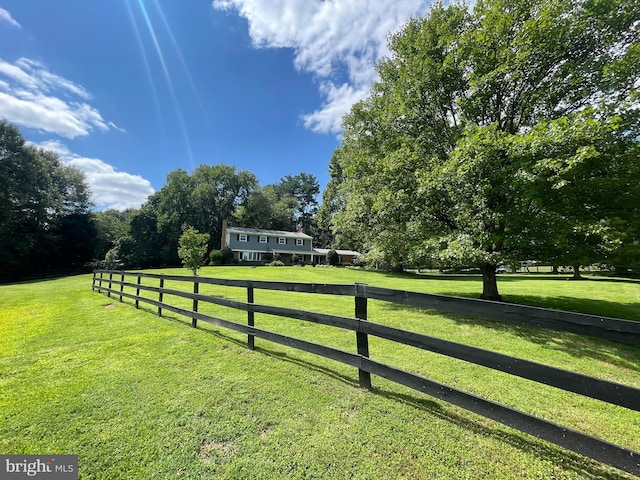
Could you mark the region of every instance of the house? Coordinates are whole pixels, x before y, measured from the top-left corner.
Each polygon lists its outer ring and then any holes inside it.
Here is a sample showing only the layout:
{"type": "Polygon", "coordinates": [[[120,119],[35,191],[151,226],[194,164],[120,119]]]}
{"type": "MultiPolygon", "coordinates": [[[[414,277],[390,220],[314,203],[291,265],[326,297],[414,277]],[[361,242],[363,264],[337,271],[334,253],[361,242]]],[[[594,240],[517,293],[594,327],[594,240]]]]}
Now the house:
{"type": "MultiPolygon", "coordinates": [[[[223,222],[221,248],[229,247],[233,251],[234,260],[254,262],[264,261],[264,254],[277,255],[280,260],[286,264],[293,264],[293,255],[297,256],[300,262],[311,264],[326,263],[326,256],[329,250],[312,248],[313,237],[302,232],[295,232],[235,227],[228,226],[226,222],[223,222]]],[[[359,253],[345,250],[335,250],[341,258],[341,263],[350,263],[359,253]]]]}

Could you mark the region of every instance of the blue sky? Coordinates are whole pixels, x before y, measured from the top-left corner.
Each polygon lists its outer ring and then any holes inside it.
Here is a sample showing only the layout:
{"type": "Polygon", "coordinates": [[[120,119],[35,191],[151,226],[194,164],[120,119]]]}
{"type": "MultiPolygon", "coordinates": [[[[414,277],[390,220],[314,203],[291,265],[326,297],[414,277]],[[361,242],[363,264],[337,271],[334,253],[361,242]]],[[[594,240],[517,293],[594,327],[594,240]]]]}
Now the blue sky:
{"type": "Polygon", "coordinates": [[[84,170],[98,209],[139,207],[152,192],[162,187],[168,173],[181,167],[189,172],[201,164],[225,163],[255,173],[261,185],[273,184],[286,174],[314,173],[323,188],[328,180],[328,162],[339,141],[341,118],[355,101],[365,97],[375,76],[374,63],[387,53],[386,36],[401,27],[412,15],[425,13],[429,2],[418,0],[145,0],[77,1],[0,0],[0,117],[16,124],[31,143],[57,151],[63,161],[84,170]]]}

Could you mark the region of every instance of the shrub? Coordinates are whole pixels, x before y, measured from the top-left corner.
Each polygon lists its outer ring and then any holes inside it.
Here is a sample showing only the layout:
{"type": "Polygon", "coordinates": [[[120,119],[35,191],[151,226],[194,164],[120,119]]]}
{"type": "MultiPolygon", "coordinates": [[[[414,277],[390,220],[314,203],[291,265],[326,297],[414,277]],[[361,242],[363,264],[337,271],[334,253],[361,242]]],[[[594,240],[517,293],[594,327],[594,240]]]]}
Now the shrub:
{"type": "Polygon", "coordinates": [[[101,262],[105,269],[113,270],[122,268],[123,264],[119,257],[119,252],[117,246],[106,252],[105,259],[101,262]]]}
{"type": "Polygon", "coordinates": [[[327,263],[332,266],[338,265],[339,261],[339,256],[336,251],[332,249],[327,252],[327,263]]]}
{"type": "Polygon", "coordinates": [[[355,267],[366,267],[366,261],[364,258],[360,257],[354,257],[352,261],[352,265],[355,267]]]}
{"type": "Polygon", "coordinates": [[[220,251],[221,250],[212,250],[209,255],[211,265],[221,265],[222,263],[222,255],[220,251]]]}
{"type": "Polygon", "coordinates": [[[274,255],[271,253],[266,253],[262,255],[262,258],[263,262],[267,263],[271,262],[275,260],[274,255]]]}
{"type": "Polygon", "coordinates": [[[224,247],[220,252],[221,256],[222,264],[231,264],[233,261],[233,253],[230,247],[224,247]]]}
{"type": "Polygon", "coordinates": [[[297,254],[293,254],[292,257],[291,262],[292,260],[292,265],[295,265],[299,263],[300,262],[300,258],[297,254]]]}
{"type": "Polygon", "coordinates": [[[275,261],[268,263],[267,266],[285,266],[285,265],[282,261],[278,260],[275,260],[275,261]]]}

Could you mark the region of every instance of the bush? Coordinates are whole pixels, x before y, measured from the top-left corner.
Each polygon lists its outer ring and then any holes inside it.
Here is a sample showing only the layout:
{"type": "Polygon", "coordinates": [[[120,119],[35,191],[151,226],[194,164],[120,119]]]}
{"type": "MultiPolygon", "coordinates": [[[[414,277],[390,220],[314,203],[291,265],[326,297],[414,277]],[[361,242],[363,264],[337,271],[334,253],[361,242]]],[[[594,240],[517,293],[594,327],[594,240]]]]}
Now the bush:
{"type": "Polygon", "coordinates": [[[114,270],[119,269],[123,267],[123,263],[119,257],[119,252],[117,247],[114,247],[106,253],[105,258],[101,263],[104,268],[110,270],[114,270]]]}
{"type": "Polygon", "coordinates": [[[222,255],[220,251],[221,250],[212,250],[209,255],[211,265],[221,265],[223,261],[222,260],[222,255]]]}
{"type": "Polygon", "coordinates": [[[275,260],[275,261],[268,263],[267,266],[285,266],[285,265],[282,261],[278,260],[275,260]]]}
{"type": "Polygon", "coordinates": [[[297,254],[293,254],[291,259],[292,265],[296,265],[300,262],[300,258],[297,254]]]}
{"type": "Polygon", "coordinates": [[[355,267],[366,267],[366,261],[364,258],[360,257],[354,257],[352,261],[352,265],[355,267]]]}
{"type": "Polygon", "coordinates": [[[225,247],[221,250],[220,251],[222,264],[229,264],[233,263],[233,253],[230,247],[225,247]]]}
{"type": "Polygon", "coordinates": [[[339,263],[339,256],[336,251],[332,249],[327,252],[327,263],[332,266],[338,265],[339,263]]]}
{"type": "Polygon", "coordinates": [[[266,263],[267,263],[271,262],[275,260],[274,255],[271,253],[266,253],[262,255],[262,261],[266,263]]]}

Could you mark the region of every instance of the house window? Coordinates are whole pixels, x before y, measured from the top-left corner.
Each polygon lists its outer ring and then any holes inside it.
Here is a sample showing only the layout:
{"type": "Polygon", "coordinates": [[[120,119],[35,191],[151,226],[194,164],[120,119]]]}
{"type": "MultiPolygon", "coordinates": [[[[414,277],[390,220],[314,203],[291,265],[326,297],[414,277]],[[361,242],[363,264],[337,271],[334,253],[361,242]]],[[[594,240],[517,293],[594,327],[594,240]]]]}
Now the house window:
{"type": "Polygon", "coordinates": [[[259,243],[267,243],[268,241],[266,236],[260,236],[259,239],[259,243]]]}
{"type": "Polygon", "coordinates": [[[302,239],[296,239],[296,244],[297,246],[301,246],[304,245],[304,240],[302,239]]]}
{"type": "Polygon", "coordinates": [[[285,243],[286,245],[286,238],[282,237],[278,238],[278,244],[284,245],[285,243]]]}
{"type": "Polygon", "coordinates": [[[246,261],[259,261],[260,259],[260,252],[251,252],[243,251],[241,255],[241,260],[246,261]]]}
{"type": "Polygon", "coordinates": [[[248,240],[248,236],[245,234],[239,234],[238,239],[241,242],[247,242],[248,240]]]}

